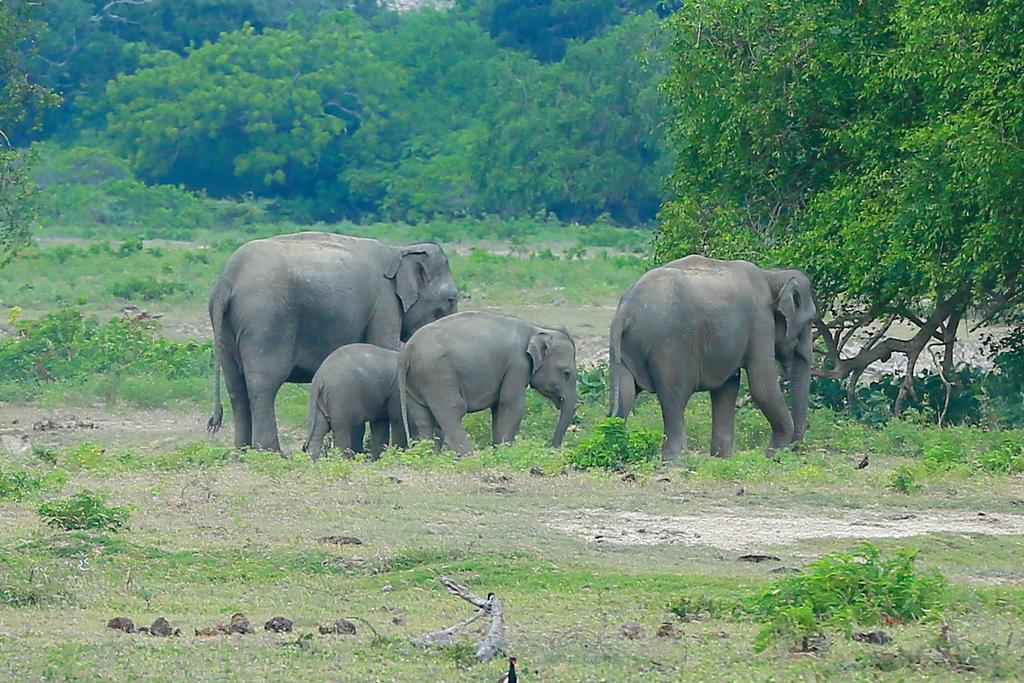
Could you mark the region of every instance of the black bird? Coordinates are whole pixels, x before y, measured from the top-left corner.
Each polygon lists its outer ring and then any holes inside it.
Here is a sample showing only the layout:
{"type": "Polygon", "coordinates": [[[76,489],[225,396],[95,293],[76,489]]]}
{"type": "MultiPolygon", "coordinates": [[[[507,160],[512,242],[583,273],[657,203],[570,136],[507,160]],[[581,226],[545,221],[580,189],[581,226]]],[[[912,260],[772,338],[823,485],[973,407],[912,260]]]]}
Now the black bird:
{"type": "Polygon", "coordinates": [[[509,669],[507,673],[502,675],[498,680],[498,683],[517,683],[518,679],[515,669],[516,661],[517,661],[515,657],[511,657],[509,660],[509,669]]]}
{"type": "Polygon", "coordinates": [[[869,458],[866,454],[863,459],[859,463],[856,467],[856,469],[863,469],[869,466],[869,458]]]}

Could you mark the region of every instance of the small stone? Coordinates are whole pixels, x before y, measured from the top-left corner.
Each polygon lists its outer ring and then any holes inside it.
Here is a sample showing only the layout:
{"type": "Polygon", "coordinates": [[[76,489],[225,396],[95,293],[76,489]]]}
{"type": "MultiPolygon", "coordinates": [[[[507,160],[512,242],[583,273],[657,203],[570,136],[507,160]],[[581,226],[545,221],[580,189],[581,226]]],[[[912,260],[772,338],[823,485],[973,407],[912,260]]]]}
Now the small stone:
{"type": "Polygon", "coordinates": [[[392,617],[392,623],[395,625],[405,625],[405,617],[401,615],[397,615],[392,617]]]}
{"type": "Polygon", "coordinates": [[[342,545],[362,545],[363,542],[359,538],[351,536],[333,536],[325,536],[317,539],[322,543],[341,546],[342,545]]]}
{"type": "Polygon", "coordinates": [[[543,472],[540,468],[536,466],[532,466],[529,471],[529,474],[533,476],[544,476],[543,472]]]}
{"type": "Polygon", "coordinates": [[[661,624],[656,633],[657,638],[675,638],[678,634],[674,623],[667,621],[661,624]]]}
{"type": "Polygon", "coordinates": [[[174,634],[174,630],[166,619],[162,617],[158,617],[151,625],[148,630],[151,635],[163,637],[167,637],[174,634]]]}
{"type": "Polygon", "coordinates": [[[278,633],[287,632],[291,632],[293,628],[293,621],[283,616],[275,616],[266,622],[264,626],[265,630],[278,633]]]}
{"type": "Polygon", "coordinates": [[[116,630],[122,631],[126,633],[133,633],[137,631],[132,620],[126,617],[116,617],[109,620],[106,627],[116,630]]]}
{"type": "Polygon", "coordinates": [[[355,623],[346,619],[339,619],[330,625],[320,625],[318,629],[320,633],[325,635],[329,634],[342,635],[355,635],[357,631],[355,623]]]}
{"type": "Polygon", "coordinates": [[[246,616],[242,612],[233,614],[230,622],[226,629],[229,634],[251,634],[255,632],[246,616]]]}
{"type": "Polygon", "coordinates": [[[641,625],[636,622],[629,622],[620,626],[620,633],[623,637],[631,639],[636,639],[643,636],[643,630],[641,625]]]}
{"type": "Polygon", "coordinates": [[[381,588],[381,592],[386,593],[394,592],[395,588],[390,584],[386,584],[381,588]]]}
{"type": "Polygon", "coordinates": [[[857,641],[877,645],[885,645],[891,642],[893,637],[884,630],[875,630],[877,631],[865,632],[857,632],[853,634],[853,639],[857,641]]]}

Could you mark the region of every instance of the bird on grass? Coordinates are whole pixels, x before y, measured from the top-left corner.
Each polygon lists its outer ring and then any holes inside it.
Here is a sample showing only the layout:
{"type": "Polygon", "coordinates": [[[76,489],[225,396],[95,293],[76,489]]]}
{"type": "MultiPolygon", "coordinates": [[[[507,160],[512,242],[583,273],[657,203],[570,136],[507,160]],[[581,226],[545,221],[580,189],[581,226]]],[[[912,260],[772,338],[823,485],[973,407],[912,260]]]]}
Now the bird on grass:
{"type": "Polygon", "coordinates": [[[517,661],[515,657],[509,657],[509,667],[508,672],[504,674],[498,679],[498,683],[517,683],[518,679],[515,667],[517,661]]]}
{"type": "Polygon", "coordinates": [[[869,456],[865,455],[864,457],[856,467],[856,469],[863,469],[869,466],[869,456]]]}

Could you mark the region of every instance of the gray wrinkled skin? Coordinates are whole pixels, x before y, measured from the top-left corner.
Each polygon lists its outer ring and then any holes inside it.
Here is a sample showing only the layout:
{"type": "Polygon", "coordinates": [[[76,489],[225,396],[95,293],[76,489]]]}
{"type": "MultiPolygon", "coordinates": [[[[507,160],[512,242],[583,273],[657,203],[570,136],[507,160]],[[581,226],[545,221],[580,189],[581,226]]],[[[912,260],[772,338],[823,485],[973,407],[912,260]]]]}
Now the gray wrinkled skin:
{"type": "Polygon", "coordinates": [[[736,403],[741,368],[746,370],[752,399],[772,425],[771,450],[781,448],[802,437],[806,431],[812,347],[812,323],[816,315],[810,280],[799,270],[767,270],[745,261],[722,261],[699,256],[687,256],[647,272],[623,294],[612,322],[610,340],[610,416],[628,418],[639,390],[656,393],[661,404],[665,435],[661,456],[665,462],[677,462],[686,447],[684,409],[694,391],[710,391],[712,402],[712,454],[727,457],[732,454],[736,403]],[[779,364],[790,381],[792,410],[788,408],[779,384],[779,364]]]}
{"type": "MultiPolygon", "coordinates": [[[[457,310],[457,292],[445,254],[437,244],[420,244],[394,248],[376,240],[313,232],[305,232],[252,241],[240,247],[229,260],[213,290],[209,303],[217,368],[222,369],[232,406],[236,446],[280,451],[274,407],[275,394],[284,382],[309,383],[324,359],[339,346],[355,343],[367,343],[394,350],[422,326],[457,310]]],[[[222,420],[218,376],[215,412],[208,425],[211,432],[219,428],[222,420]]]]}
{"type": "Polygon", "coordinates": [[[525,411],[525,390],[529,386],[548,398],[561,412],[551,443],[559,447],[575,412],[577,372],[574,343],[566,332],[538,327],[520,319],[487,312],[462,312],[422,327],[402,349],[399,373],[406,424],[412,437],[425,438],[434,437],[438,449],[444,443],[461,455],[472,452],[472,444],[461,420],[467,413],[490,409],[492,413],[492,441],[496,444],[514,441],[525,411]]]}

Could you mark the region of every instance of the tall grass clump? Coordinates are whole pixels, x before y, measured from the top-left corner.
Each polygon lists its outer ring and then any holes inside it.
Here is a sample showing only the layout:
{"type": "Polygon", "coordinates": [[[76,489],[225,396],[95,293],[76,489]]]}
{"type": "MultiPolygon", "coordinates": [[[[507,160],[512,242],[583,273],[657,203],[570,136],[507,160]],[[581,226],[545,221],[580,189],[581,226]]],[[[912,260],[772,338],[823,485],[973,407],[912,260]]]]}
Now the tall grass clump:
{"type": "Polygon", "coordinates": [[[37,509],[38,514],[50,526],[67,531],[76,530],[90,530],[118,532],[126,528],[131,515],[131,509],[125,506],[108,505],[103,495],[87,490],[83,490],[74,496],[43,503],[37,509]]]}

